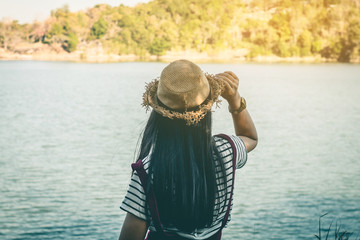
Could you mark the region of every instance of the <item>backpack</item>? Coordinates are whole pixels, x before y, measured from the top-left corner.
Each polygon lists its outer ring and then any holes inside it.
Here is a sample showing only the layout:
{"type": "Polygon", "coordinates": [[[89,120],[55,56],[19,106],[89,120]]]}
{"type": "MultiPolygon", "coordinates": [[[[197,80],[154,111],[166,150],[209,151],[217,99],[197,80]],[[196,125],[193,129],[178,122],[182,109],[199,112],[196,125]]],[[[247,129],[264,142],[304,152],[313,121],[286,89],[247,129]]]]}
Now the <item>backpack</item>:
{"type": "MultiPolygon", "coordinates": [[[[165,232],[162,226],[159,214],[156,200],[154,192],[151,187],[148,195],[147,193],[147,201],[152,220],[155,228],[156,232],[148,230],[147,236],[146,236],[145,240],[184,240],[188,238],[181,237],[177,235],[165,232]]],[[[235,145],[229,136],[224,134],[215,135],[217,136],[226,139],[230,144],[232,148],[233,152],[233,173],[232,186],[230,194],[230,198],[226,213],[221,226],[219,230],[212,236],[205,240],[221,240],[222,231],[228,220],[230,213],[230,209],[232,200],[234,185],[235,173],[236,165],[235,167],[236,158],[237,154],[235,145]]],[[[133,171],[136,171],[140,179],[142,186],[146,186],[148,174],[146,172],[141,158],[136,162],[131,165],[133,171]]]]}

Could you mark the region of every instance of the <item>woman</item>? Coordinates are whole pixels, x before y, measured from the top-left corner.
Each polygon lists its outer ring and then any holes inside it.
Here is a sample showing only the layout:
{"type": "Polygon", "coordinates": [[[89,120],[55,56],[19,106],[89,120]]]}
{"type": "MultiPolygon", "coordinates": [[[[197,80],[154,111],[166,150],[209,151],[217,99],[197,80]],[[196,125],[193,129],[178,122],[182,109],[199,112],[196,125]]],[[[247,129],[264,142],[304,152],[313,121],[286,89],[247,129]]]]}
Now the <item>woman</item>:
{"type": "Polygon", "coordinates": [[[232,204],[232,195],[235,175],[234,170],[243,166],[247,159],[247,154],[257,146],[257,133],[252,120],[246,108],[245,98],[240,97],[238,90],[239,79],[233,72],[226,72],[213,75],[204,74],[198,66],[188,60],[178,60],[165,67],[160,77],[147,85],[143,98],[143,106],[153,109],[144,131],[138,161],[132,165],[134,172],[126,195],[121,207],[127,214],[123,224],[119,239],[124,240],[157,239],[221,239],[221,229],[228,223],[232,204]],[[232,115],[236,136],[222,135],[211,136],[211,108],[220,95],[229,103],[229,111],[232,115]]]}

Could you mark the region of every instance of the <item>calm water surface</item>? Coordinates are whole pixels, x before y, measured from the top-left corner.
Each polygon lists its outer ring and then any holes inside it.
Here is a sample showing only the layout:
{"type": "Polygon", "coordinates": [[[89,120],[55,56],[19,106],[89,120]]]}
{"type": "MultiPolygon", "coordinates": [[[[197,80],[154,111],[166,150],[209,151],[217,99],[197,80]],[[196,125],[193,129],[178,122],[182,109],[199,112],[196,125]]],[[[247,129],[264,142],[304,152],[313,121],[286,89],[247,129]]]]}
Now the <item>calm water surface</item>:
{"type": "MultiPolygon", "coordinates": [[[[0,239],[117,239],[125,213],[118,209],[125,193],[131,172],[130,165],[133,161],[138,138],[148,116],[140,105],[145,83],[158,76],[165,63],[132,63],[86,64],[57,62],[1,61],[0,66],[0,239]]],[[[334,221],[342,224],[342,229],[360,234],[360,66],[336,64],[319,65],[271,64],[201,64],[202,68],[211,74],[227,70],[234,71],[240,78],[240,93],[246,98],[249,110],[256,124],[260,139],[258,147],[251,153],[245,167],[237,172],[234,205],[231,224],[223,233],[224,239],[315,239],[318,229],[318,219],[321,214],[330,213],[321,220],[324,231],[334,221]]],[[[227,110],[227,105],[224,101],[220,108],[214,110],[214,133],[233,133],[231,117],[227,110]]]]}

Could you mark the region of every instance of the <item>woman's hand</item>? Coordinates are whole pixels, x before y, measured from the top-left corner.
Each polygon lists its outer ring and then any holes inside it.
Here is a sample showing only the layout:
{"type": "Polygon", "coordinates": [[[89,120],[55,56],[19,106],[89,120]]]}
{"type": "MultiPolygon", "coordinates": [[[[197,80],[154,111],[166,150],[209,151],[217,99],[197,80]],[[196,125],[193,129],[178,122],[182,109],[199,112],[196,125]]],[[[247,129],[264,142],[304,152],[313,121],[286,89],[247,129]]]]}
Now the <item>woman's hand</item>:
{"type": "MultiPolygon", "coordinates": [[[[245,145],[247,152],[249,152],[255,148],[257,144],[258,140],[257,132],[254,124],[249,113],[248,113],[247,109],[245,109],[239,113],[232,113],[232,116],[236,135],[240,137],[243,141],[245,145]]],[[[229,109],[235,110],[241,108],[241,99],[240,95],[238,91],[239,82],[238,78],[233,72],[227,71],[226,72],[217,74],[214,76],[224,83],[225,87],[221,95],[225,99],[226,99],[229,104],[229,109]]]]}
{"type": "Polygon", "coordinates": [[[222,93],[221,94],[222,97],[227,100],[231,109],[238,109],[240,106],[240,95],[238,91],[239,81],[238,77],[232,72],[231,71],[227,71],[223,73],[216,74],[215,77],[224,83],[224,89],[222,93]]]}

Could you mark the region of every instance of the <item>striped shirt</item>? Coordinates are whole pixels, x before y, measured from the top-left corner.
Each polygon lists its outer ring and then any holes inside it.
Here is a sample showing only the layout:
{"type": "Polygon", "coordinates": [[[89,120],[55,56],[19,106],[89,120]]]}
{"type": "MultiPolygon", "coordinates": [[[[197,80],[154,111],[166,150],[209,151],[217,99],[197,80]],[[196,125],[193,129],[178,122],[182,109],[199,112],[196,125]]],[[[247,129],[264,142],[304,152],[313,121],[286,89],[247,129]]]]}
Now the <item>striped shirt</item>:
{"type": "MultiPolygon", "coordinates": [[[[192,233],[185,233],[173,228],[164,228],[165,231],[168,231],[190,239],[205,239],[210,237],[216,233],[220,229],[228,207],[223,207],[226,197],[224,192],[221,188],[222,178],[222,173],[220,165],[218,161],[215,165],[216,176],[218,187],[217,196],[215,200],[213,224],[210,227],[196,230],[192,233]]],[[[149,212],[145,212],[146,197],[138,175],[137,175],[136,171],[134,171],[125,197],[120,208],[125,211],[141,219],[146,220],[146,216],[150,216],[149,212]]],[[[220,137],[214,136],[215,144],[222,158],[223,159],[227,182],[227,199],[226,206],[228,206],[230,199],[230,194],[232,186],[233,174],[233,151],[229,142],[225,139],[220,137]]],[[[234,143],[237,152],[236,169],[238,169],[244,166],[247,160],[247,152],[244,143],[240,137],[228,135],[234,143]]],[[[147,172],[149,165],[149,156],[142,160],[143,162],[144,168],[147,172]]],[[[149,228],[152,231],[156,231],[154,226],[151,221],[149,228]]],[[[228,219],[230,222],[231,214],[228,219]]],[[[232,208],[232,202],[231,204],[231,210],[232,208]]]]}

